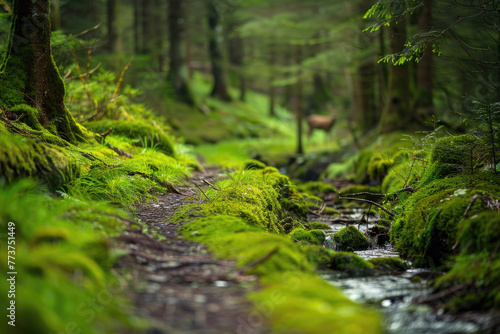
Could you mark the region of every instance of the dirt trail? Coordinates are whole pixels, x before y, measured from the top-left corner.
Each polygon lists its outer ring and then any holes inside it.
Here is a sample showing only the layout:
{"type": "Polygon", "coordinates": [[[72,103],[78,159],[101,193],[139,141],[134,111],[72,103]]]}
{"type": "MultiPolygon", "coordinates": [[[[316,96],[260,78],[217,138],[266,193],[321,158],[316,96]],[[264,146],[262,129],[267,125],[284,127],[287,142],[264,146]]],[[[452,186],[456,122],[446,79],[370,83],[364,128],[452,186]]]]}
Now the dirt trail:
{"type": "MultiPolygon", "coordinates": [[[[159,202],[137,208],[137,217],[148,226],[149,233],[145,234],[138,229],[129,228],[117,241],[117,247],[129,250],[129,254],[120,258],[115,265],[115,270],[123,277],[127,277],[127,294],[132,301],[137,315],[143,318],[150,319],[152,327],[147,333],[199,333],[208,334],[239,333],[239,329],[251,313],[251,305],[244,296],[257,286],[257,277],[238,273],[234,261],[215,260],[204,245],[179,238],[177,231],[182,224],[169,223],[178,205],[186,204],[186,200],[196,194],[195,187],[182,187],[178,189],[186,196],[170,193],[158,197],[159,202]],[[167,239],[162,241],[150,236],[151,232],[156,232],[167,239]]],[[[192,182],[202,185],[203,179],[215,182],[219,171],[209,170],[202,174],[194,174],[192,182]]],[[[256,334],[267,333],[267,329],[263,328],[252,332],[256,334]]]]}

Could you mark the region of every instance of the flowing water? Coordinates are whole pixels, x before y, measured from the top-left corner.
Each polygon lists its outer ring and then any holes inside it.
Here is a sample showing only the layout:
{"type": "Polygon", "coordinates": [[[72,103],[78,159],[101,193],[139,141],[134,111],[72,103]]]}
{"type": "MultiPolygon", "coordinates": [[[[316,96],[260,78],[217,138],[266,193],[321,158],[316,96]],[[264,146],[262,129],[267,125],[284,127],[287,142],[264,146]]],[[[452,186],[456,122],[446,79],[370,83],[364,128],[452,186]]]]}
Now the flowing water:
{"type": "MultiPolygon", "coordinates": [[[[433,291],[424,281],[412,283],[411,278],[423,269],[411,269],[400,275],[387,275],[367,277],[350,278],[338,273],[331,273],[323,274],[322,278],[343,291],[345,295],[354,301],[367,304],[379,310],[383,316],[386,330],[388,334],[431,334],[435,333],[444,334],[489,333],[500,334],[500,330],[489,329],[490,323],[496,319],[484,314],[470,313],[462,314],[458,317],[435,310],[428,306],[414,303],[415,298],[429,295],[433,291]]],[[[364,251],[359,251],[355,253],[366,260],[379,257],[399,257],[398,253],[394,250],[390,244],[372,246],[374,248],[364,251]]],[[[363,232],[372,227],[376,221],[376,217],[371,217],[366,224],[352,224],[363,232]]],[[[326,232],[328,237],[347,225],[329,222],[333,231],[326,232]]],[[[361,210],[354,210],[348,217],[354,221],[359,221],[362,216],[361,210]]],[[[334,246],[330,240],[330,248],[334,246]]]]}

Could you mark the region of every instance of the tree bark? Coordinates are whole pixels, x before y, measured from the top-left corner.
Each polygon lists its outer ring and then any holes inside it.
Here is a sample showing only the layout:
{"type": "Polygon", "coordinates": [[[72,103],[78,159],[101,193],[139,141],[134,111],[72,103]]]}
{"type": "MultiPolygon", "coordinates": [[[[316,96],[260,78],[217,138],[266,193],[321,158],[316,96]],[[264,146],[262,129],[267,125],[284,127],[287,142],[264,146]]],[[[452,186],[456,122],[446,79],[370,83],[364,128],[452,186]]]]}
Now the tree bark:
{"type": "MultiPolygon", "coordinates": [[[[424,54],[417,66],[418,98],[417,107],[421,116],[428,116],[432,115],[434,110],[433,99],[433,62],[432,43],[428,43],[424,54]]],[[[432,29],[433,22],[432,19],[432,0],[424,0],[422,11],[419,16],[418,25],[421,32],[427,32],[432,29]]]]}
{"type": "MultiPolygon", "coordinates": [[[[388,132],[396,129],[400,129],[408,127],[409,121],[413,115],[409,103],[409,72],[408,63],[401,65],[393,65],[389,67],[388,90],[388,97],[379,126],[382,132],[388,132]]],[[[395,53],[403,50],[406,39],[406,21],[404,20],[396,24],[392,24],[389,28],[390,36],[390,53],[395,53]]]]}
{"type": "Polygon", "coordinates": [[[359,111],[361,126],[362,130],[365,132],[377,125],[378,117],[378,113],[375,101],[375,91],[376,71],[375,60],[368,60],[358,68],[358,78],[359,100],[359,111]]]}
{"type": "Polygon", "coordinates": [[[142,11],[142,32],[143,48],[142,50],[144,54],[148,54],[152,51],[155,39],[154,33],[155,35],[154,24],[158,22],[154,22],[153,11],[153,0],[145,0],[141,1],[142,11]]]}
{"type": "MultiPolygon", "coordinates": [[[[246,82],[244,72],[244,45],[243,40],[240,36],[229,37],[228,44],[228,49],[229,61],[231,65],[233,74],[237,78],[238,82],[240,91],[239,101],[245,101],[246,95],[246,82]]],[[[228,29],[233,32],[236,29],[237,25],[234,21],[228,29]]]]}
{"type": "Polygon", "coordinates": [[[303,120],[302,101],[302,80],[301,76],[302,74],[300,68],[302,60],[302,48],[299,44],[296,48],[296,62],[299,69],[297,74],[296,91],[296,104],[295,108],[297,124],[297,154],[302,154],[304,153],[302,137],[303,137],[303,128],[302,124],[303,120]]]}
{"type": "Polygon", "coordinates": [[[171,84],[177,99],[182,101],[191,105],[194,105],[194,101],[189,84],[189,76],[186,55],[186,40],[187,18],[186,12],[187,6],[187,1],[183,0],[169,0],[169,7],[168,17],[169,27],[170,54],[170,60],[168,80],[171,84]]]}
{"type": "Polygon", "coordinates": [[[120,0],[107,0],[107,15],[108,37],[108,44],[107,44],[109,52],[114,53],[118,53],[122,51],[122,41],[120,13],[120,0]]]}
{"type": "Polygon", "coordinates": [[[61,25],[60,4],[60,0],[52,0],[51,3],[50,7],[51,27],[52,31],[59,30],[61,29],[61,25]]]}
{"type": "Polygon", "coordinates": [[[7,110],[15,106],[24,105],[28,114],[27,118],[32,118],[30,126],[36,130],[43,130],[43,127],[49,127],[55,130],[62,139],[72,143],[89,140],[90,136],[85,129],[77,124],[64,104],[65,89],[64,84],[52,57],[50,42],[51,28],[49,16],[50,0],[15,0],[13,4],[13,16],[6,56],[0,68],[0,105],[7,110]]]}
{"type": "Polygon", "coordinates": [[[133,24],[134,44],[134,51],[137,55],[141,52],[140,37],[141,29],[140,31],[141,24],[141,20],[139,0],[133,0],[133,4],[134,20],[133,24]]]}
{"type": "Polygon", "coordinates": [[[216,9],[216,4],[214,0],[207,1],[208,11],[209,42],[209,52],[212,68],[212,72],[214,81],[211,96],[216,97],[222,100],[229,101],[231,100],[228,90],[224,63],[223,46],[223,28],[222,23],[216,9]]]}

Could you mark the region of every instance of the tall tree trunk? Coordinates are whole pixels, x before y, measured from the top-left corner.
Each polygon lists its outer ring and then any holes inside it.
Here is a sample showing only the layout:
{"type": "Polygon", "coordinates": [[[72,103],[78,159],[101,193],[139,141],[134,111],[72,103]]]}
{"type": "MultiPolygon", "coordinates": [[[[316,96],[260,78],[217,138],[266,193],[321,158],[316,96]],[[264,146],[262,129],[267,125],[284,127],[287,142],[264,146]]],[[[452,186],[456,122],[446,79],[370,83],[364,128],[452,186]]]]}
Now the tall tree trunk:
{"type": "Polygon", "coordinates": [[[272,117],[276,117],[275,105],[276,103],[276,89],[272,82],[275,80],[276,73],[275,75],[276,55],[276,47],[272,42],[269,47],[270,48],[269,53],[270,78],[269,79],[269,115],[272,117]]]}
{"type": "Polygon", "coordinates": [[[60,0],[53,0],[51,1],[50,10],[51,24],[51,28],[53,31],[62,29],[61,28],[61,24],[60,5],[60,0]]]}
{"type": "Polygon", "coordinates": [[[169,0],[169,7],[168,17],[169,27],[170,57],[169,73],[168,78],[170,82],[177,98],[182,101],[189,104],[194,105],[194,101],[189,84],[189,78],[186,54],[186,40],[187,18],[186,12],[187,6],[187,0],[169,0]]]}
{"type": "Polygon", "coordinates": [[[85,141],[91,138],[83,127],[79,126],[75,121],[64,104],[65,87],[63,81],[53,60],[51,52],[50,39],[51,32],[49,15],[50,1],[46,0],[15,0],[13,4],[13,16],[6,56],[0,68],[0,106],[9,109],[15,106],[24,105],[27,113],[26,119],[30,119],[30,126],[36,130],[42,130],[44,126],[54,126],[59,136],[69,142],[85,141]]]}
{"type": "Polygon", "coordinates": [[[378,117],[378,112],[375,101],[375,94],[376,66],[374,60],[369,60],[360,66],[358,70],[359,111],[361,127],[363,131],[368,131],[377,125],[378,117]]]}
{"type": "Polygon", "coordinates": [[[107,0],[107,15],[108,37],[108,50],[113,53],[118,53],[122,51],[122,41],[120,13],[120,0],[107,0]]]}
{"type": "MultiPolygon", "coordinates": [[[[388,132],[395,129],[405,128],[409,126],[409,121],[413,115],[409,104],[409,74],[408,63],[401,65],[393,65],[389,67],[388,90],[388,98],[379,125],[381,132],[388,132]]],[[[396,24],[392,24],[389,28],[390,34],[390,53],[395,53],[403,50],[406,39],[406,21],[404,20],[396,24]]]]}
{"type": "Polygon", "coordinates": [[[154,0],[154,9],[152,17],[153,19],[153,23],[154,37],[152,46],[154,55],[158,61],[158,71],[162,72],[163,54],[163,25],[159,23],[164,22],[163,16],[164,12],[163,0],[154,0]]]}
{"type": "MultiPolygon", "coordinates": [[[[424,54],[418,65],[417,73],[418,79],[418,99],[417,106],[420,116],[428,116],[432,115],[434,110],[433,99],[433,62],[432,43],[428,43],[424,54]]],[[[422,32],[428,32],[433,28],[432,15],[432,0],[424,0],[422,11],[419,16],[418,22],[419,28],[422,32]]]]}
{"type": "Polygon", "coordinates": [[[212,68],[212,72],[214,81],[211,96],[216,97],[222,100],[229,101],[231,100],[228,90],[224,63],[223,46],[223,32],[222,23],[216,8],[215,0],[207,0],[208,10],[209,41],[209,52],[212,68]]]}
{"type": "MultiPolygon", "coordinates": [[[[231,65],[232,69],[233,75],[237,78],[240,90],[240,94],[239,98],[241,101],[245,101],[246,95],[246,82],[244,72],[244,45],[243,40],[240,36],[236,36],[228,38],[228,51],[229,61],[231,65]]],[[[237,23],[233,22],[228,28],[229,31],[234,31],[237,27],[237,23]]]]}
{"type": "Polygon", "coordinates": [[[153,12],[154,11],[153,6],[153,0],[145,0],[141,1],[142,11],[142,25],[143,53],[148,55],[152,51],[155,39],[154,33],[155,35],[154,25],[159,23],[154,21],[153,12]]]}
{"type": "Polygon", "coordinates": [[[296,48],[296,63],[299,68],[297,75],[296,90],[296,104],[295,108],[297,124],[297,154],[304,154],[303,143],[303,127],[302,125],[303,121],[302,98],[302,73],[300,69],[302,60],[302,48],[299,44],[296,48]]]}
{"type": "Polygon", "coordinates": [[[134,53],[138,54],[141,52],[140,37],[141,29],[140,31],[141,25],[141,16],[139,0],[133,0],[133,10],[134,20],[133,24],[134,44],[134,53]]]}

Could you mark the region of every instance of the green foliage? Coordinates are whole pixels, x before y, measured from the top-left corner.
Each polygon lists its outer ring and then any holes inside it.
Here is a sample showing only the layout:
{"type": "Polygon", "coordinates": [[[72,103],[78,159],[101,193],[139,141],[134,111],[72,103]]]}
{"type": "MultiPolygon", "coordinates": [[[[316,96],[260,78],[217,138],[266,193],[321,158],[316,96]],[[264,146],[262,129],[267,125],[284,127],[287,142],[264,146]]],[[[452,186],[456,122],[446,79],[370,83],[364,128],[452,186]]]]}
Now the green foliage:
{"type": "Polygon", "coordinates": [[[368,239],[364,236],[362,232],[361,232],[353,226],[347,226],[338,232],[333,235],[333,240],[338,248],[342,250],[363,250],[369,248],[369,243],[368,239]]]}
{"type": "Polygon", "coordinates": [[[454,174],[462,172],[468,172],[473,173],[477,164],[477,154],[481,149],[477,140],[472,135],[460,135],[462,136],[446,137],[437,140],[432,150],[431,161],[437,163],[439,168],[434,175],[435,178],[445,177],[450,174],[454,174]]]}
{"type": "MultiPolygon", "coordinates": [[[[84,333],[99,333],[103,331],[112,331],[129,326],[136,321],[122,310],[127,303],[120,286],[111,275],[110,266],[113,260],[108,240],[108,236],[115,236],[122,232],[125,215],[116,209],[100,203],[86,203],[68,198],[61,200],[52,198],[35,187],[33,183],[26,180],[0,187],[0,227],[1,251],[7,254],[7,239],[9,231],[15,233],[16,261],[16,270],[19,278],[16,282],[16,300],[21,302],[16,302],[16,319],[31,319],[27,322],[16,320],[16,327],[7,327],[7,322],[3,322],[0,326],[3,332],[16,333],[38,332],[42,330],[48,332],[64,332],[68,323],[72,323],[84,333]],[[9,229],[9,222],[15,223],[15,229],[9,229]],[[95,305],[90,302],[96,300],[95,305]]],[[[0,269],[7,273],[7,257],[0,259],[0,269]]],[[[2,294],[0,298],[1,304],[8,305],[7,294],[2,294]]],[[[8,291],[7,281],[3,279],[0,285],[3,291],[8,291]]]]}

